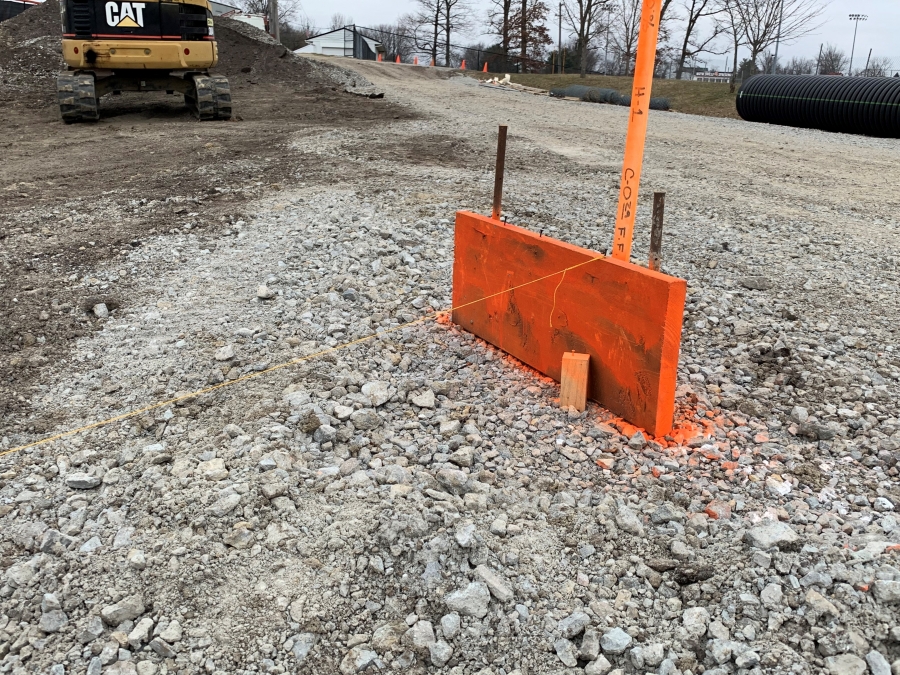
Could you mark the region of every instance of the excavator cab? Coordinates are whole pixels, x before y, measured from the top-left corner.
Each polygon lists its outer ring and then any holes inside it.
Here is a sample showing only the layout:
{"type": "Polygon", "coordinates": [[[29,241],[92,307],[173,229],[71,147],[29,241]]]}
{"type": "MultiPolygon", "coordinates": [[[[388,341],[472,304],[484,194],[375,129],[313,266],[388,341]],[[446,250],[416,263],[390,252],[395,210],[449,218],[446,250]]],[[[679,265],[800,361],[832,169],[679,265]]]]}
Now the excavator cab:
{"type": "Polygon", "coordinates": [[[61,113],[65,123],[99,120],[99,98],[106,94],[127,91],[163,91],[182,94],[189,108],[199,120],[230,119],[232,115],[231,93],[227,77],[208,73],[219,61],[210,4],[205,0],[176,1],[88,0],[61,0],[63,58],[69,68],[58,76],[58,94],[61,113]]]}

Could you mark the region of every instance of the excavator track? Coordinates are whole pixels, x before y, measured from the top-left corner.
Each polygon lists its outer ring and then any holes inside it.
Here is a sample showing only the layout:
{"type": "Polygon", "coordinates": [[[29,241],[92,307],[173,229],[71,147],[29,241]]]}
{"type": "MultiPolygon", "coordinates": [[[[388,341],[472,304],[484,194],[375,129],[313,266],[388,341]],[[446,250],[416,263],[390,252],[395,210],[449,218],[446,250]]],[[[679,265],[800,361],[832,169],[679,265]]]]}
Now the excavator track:
{"type": "Polygon", "coordinates": [[[185,95],[185,101],[188,107],[196,118],[201,121],[211,120],[215,118],[215,90],[211,77],[204,75],[194,75],[192,78],[194,85],[193,89],[185,95]]]}
{"type": "Polygon", "coordinates": [[[216,75],[210,77],[214,91],[215,115],[215,119],[226,120],[231,119],[232,115],[232,104],[230,86],[226,76],[216,75]]]}
{"type": "Polygon", "coordinates": [[[192,78],[194,85],[193,89],[184,95],[186,104],[194,116],[203,121],[218,119],[226,120],[232,118],[232,107],[230,86],[226,77],[219,75],[214,76],[202,75],[194,75],[192,78]]]}
{"type": "Polygon", "coordinates": [[[58,77],[57,82],[58,100],[62,117],[65,123],[69,124],[79,122],[95,122],[99,120],[99,101],[96,94],[95,80],[93,74],[85,74],[61,73],[58,77]]]}

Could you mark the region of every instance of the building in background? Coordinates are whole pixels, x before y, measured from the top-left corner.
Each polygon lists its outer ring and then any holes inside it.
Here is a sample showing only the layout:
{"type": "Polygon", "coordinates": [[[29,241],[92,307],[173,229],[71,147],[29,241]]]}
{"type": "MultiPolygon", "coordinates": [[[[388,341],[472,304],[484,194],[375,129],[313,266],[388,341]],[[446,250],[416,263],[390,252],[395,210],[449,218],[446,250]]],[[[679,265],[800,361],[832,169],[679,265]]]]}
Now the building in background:
{"type": "Polygon", "coordinates": [[[366,60],[376,60],[379,53],[383,55],[386,51],[381,43],[360,33],[355,26],[345,26],[345,27],[311,37],[306,41],[307,45],[294,52],[300,54],[319,54],[329,56],[345,57],[366,60]]]}
{"type": "Polygon", "coordinates": [[[690,79],[700,82],[729,83],[731,80],[731,72],[708,71],[706,72],[699,72],[693,75],[690,79]]]}

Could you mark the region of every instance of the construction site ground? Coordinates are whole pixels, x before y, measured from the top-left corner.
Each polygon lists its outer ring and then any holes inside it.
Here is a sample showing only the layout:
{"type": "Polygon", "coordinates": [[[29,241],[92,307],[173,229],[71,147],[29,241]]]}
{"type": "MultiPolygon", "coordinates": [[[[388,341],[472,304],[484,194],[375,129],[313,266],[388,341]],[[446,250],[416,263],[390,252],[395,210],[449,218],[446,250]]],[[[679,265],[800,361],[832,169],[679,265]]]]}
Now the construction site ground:
{"type": "MultiPolygon", "coordinates": [[[[701,82],[684,79],[658,79],[654,81],[653,96],[665,98],[673,111],[705,116],[739,118],[735,105],[735,99],[728,84],[701,82]]],[[[581,85],[612,89],[624,95],[630,94],[634,79],[630,76],[614,76],[586,75],[583,79],[577,74],[563,73],[565,74],[516,74],[514,82],[526,86],[540,88],[546,91],[571,85],[581,85]]],[[[483,78],[483,74],[469,76],[479,76],[483,78]]]]}
{"type": "Polygon", "coordinates": [[[295,59],[259,37],[236,36],[225,70],[234,80],[235,121],[198,124],[173,97],[129,96],[103,101],[97,125],[65,126],[57,119],[50,76],[26,70],[28,49],[53,50],[54,32],[5,28],[0,149],[0,452],[179,396],[177,403],[0,457],[0,673],[451,673],[455,675],[817,673],[900,673],[900,437],[898,307],[900,143],[672,113],[651,114],[634,259],[646,261],[652,191],[667,192],[663,271],[688,279],[675,434],[653,439],[591,404],[584,414],[557,407],[558,386],[448,323],[427,316],[450,305],[455,211],[489,211],[497,124],[509,125],[505,209],[510,222],[603,252],[611,241],[628,109],[481,87],[474,79],[390,64],[295,59]],[[267,368],[365,338],[377,329],[386,333],[270,373],[267,368]],[[371,87],[384,91],[382,100],[346,93],[371,87]]]}

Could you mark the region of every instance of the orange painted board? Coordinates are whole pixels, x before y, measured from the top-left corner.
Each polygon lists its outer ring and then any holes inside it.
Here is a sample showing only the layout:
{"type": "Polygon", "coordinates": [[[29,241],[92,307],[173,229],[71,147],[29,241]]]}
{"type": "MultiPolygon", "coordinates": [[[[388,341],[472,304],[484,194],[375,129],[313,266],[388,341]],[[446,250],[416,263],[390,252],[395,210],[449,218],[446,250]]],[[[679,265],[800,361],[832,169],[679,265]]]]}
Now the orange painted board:
{"type": "Polygon", "coordinates": [[[560,382],[560,407],[573,407],[580,411],[584,411],[586,406],[587,392],[589,376],[589,365],[590,355],[571,352],[565,352],[562,358],[560,382]]]}
{"type": "Polygon", "coordinates": [[[456,213],[452,321],[559,382],[563,353],[572,351],[589,355],[589,396],[615,414],[659,437],[672,429],[676,379],[686,288],[686,281],[612,258],[596,259],[600,254],[469,212],[456,213]],[[582,265],[563,274],[558,271],[578,264],[582,265]],[[528,283],[509,292],[502,291],[528,283]]]}

